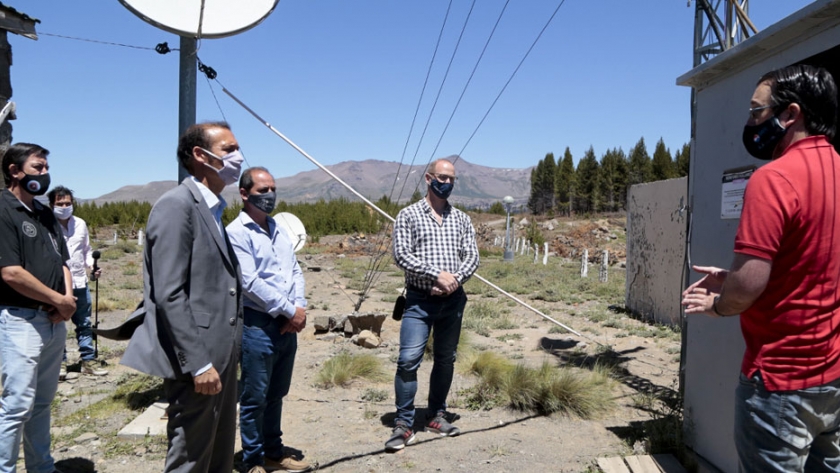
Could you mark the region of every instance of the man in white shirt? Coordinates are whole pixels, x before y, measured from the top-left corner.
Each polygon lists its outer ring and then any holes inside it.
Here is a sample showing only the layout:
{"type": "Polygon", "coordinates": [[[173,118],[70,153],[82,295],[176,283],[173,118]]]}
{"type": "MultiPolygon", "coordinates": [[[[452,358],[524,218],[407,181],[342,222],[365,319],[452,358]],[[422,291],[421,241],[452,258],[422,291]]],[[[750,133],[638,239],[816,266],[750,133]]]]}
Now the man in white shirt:
{"type": "MultiPolygon", "coordinates": [[[[57,186],[48,193],[49,202],[55,216],[59,223],[67,245],[70,256],[69,265],[73,282],[73,295],[76,299],[76,310],[72,317],[72,321],[75,326],[75,332],[80,354],[80,372],[87,375],[102,376],[107,375],[107,371],[99,368],[96,361],[97,354],[94,346],[91,319],[91,299],[88,283],[87,268],[93,268],[94,264],[87,225],[83,219],[73,216],[73,194],[71,190],[63,186],[57,186]]],[[[66,365],[66,350],[59,377],[61,381],[78,377],[77,372],[68,373],[66,365]]],[[[94,278],[98,278],[102,272],[98,267],[96,272],[92,273],[94,278]]]]}

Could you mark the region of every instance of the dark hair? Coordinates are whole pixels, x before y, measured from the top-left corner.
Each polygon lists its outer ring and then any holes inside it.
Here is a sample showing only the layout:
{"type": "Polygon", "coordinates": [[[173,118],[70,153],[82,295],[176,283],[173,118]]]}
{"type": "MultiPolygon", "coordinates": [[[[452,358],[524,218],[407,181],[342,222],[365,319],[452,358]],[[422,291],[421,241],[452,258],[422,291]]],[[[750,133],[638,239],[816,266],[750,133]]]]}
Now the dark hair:
{"type": "Polygon", "coordinates": [[[229,123],[222,121],[216,122],[207,122],[191,125],[179,139],[177,150],[177,156],[180,163],[186,170],[192,173],[191,164],[192,152],[193,148],[197,146],[208,150],[212,145],[206,131],[212,128],[221,128],[231,130],[229,123]]]}
{"type": "Polygon", "coordinates": [[[768,82],[771,88],[771,98],[773,109],[777,113],[790,104],[795,103],[799,105],[804,116],[804,124],[809,135],[826,135],[831,142],[836,134],[837,110],[838,103],[837,96],[837,87],[831,74],[824,68],[802,64],[798,64],[768,72],[762,76],[758,83],[768,82]]]}
{"type": "Polygon", "coordinates": [[[240,178],[239,184],[239,188],[244,190],[249,193],[254,185],[254,181],[252,175],[254,172],[261,171],[270,174],[270,172],[265,168],[260,166],[256,166],[247,169],[243,172],[240,178]]]}
{"type": "Polygon", "coordinates": [[[62,197],[69,196],[72,202],[73,196],[73,191],[67,187],[59,185],[54,188],[47,193],[50,205],[54,205],[58,197],[62,197]]]}
{"type": "Polygon", "coordinates": [[[17,143],[10,146],[3,155],[2,162],[2,168],[3,176],[6,187],[11,186],[11,176],[9,168],[13,163],[20,170],[28,158],[33,155],[45,158],[49,155],[49,151],[37,144],[25,143],[17,143]]]}

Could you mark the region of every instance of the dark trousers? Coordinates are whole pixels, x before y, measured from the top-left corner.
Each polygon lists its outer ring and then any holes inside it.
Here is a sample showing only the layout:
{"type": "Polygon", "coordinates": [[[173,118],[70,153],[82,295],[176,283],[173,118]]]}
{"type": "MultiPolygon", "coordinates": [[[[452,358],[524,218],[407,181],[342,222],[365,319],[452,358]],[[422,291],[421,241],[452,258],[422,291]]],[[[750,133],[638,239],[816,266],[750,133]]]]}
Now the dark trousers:
{"type": "Polygon", "coordinates": [[[191,377],[182,379],[164,381],[165,396],[169,402],[167,432],[169,444],[164,471],[184,473],[208,472],[229,472],[233,470],[234,450],[236,430],[237,366],[237,353],[232,353],[232,359],[228,364],[224,372],[220,373],[222,389],[219,394],[209,396],[196,393],[191,377]]]}

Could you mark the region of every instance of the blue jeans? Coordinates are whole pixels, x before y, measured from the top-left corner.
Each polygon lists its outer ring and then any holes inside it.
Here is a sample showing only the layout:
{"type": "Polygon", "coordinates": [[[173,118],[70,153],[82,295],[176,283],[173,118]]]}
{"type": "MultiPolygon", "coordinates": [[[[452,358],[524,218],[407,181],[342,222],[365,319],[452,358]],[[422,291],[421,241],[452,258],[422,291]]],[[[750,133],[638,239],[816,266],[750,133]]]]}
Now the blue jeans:
{"type": "Polygon", "coordinates": [[[15,472],[22,436],[24,441],[24,455],[27,472],[48,473],[54,471],[54,461],[50,454],[50,405],[56,393],[67,328],[65,323],[52,324],[46,311],[5,306],[0,306],[0,368],[3,390],[0,400],[0,473],[15,472]]]}
{"type": "Polygon", "coordinates": [[[243,452],[243,460],[249,469],[258,465],[264,465],[264,457],[279,459],[283,457],[283,448],[281,424],[283,398],[289,393],[297,345],[297,334],[293,332],[280,335],[280,330],[288,319],[282,315],[275,317],[245,307],[242,347],[241,369],[240,414],[240,430],[243,452]]]}
{"type": "MultiPolygon", "coordinates": [[[[84,288],[73,289],[73,295],[77,298],[76,303],[76,310],[71,319],[75,327],[75,333],[79,349],[81,360],[88,361],[95,360],[96,356],[93,341],[93,336],[91,320],[91,297],[89,288],[86,284],[84,288]]],[[[62,359],[66,362],[66,349],[62,359]]]]}
{"type": "Polygon", "coordinates": [[[412,427],[415,413],[414,400],[417,389],[417,371],[421,364],[430,333],[434,333],[433,349],[434,353],[434,363],[430,378],[430,387],[428,403],[429,412],[433,414],[446,408],[446,400],[452,381],[457,347],[460,335],[463,312],[467,299],[464,289],[460,288],[448,297],[435,297],[410,289],[406,292],[406,311],[401,322],[399,359],[395,379],[395,390],[397,415],[396,422],[412,427]]]}
{"type": "Polygon", "coordinates": [[[735,418],[735,440],[742,472],[840,472],[840,379],[815,387],[791,391],[767,391],[759,373],[749,379],[741,373],[736,395],[735,418]]]}

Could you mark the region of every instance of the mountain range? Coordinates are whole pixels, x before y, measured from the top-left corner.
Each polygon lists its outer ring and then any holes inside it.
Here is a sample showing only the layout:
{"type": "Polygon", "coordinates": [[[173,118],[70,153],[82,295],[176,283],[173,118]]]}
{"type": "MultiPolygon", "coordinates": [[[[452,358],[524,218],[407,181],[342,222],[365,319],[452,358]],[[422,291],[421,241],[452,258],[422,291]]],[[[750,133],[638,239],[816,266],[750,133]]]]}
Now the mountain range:
{"type": "MultiPolygon", "coordinates": [[[[526,203],[530,192],[530,178],[531,168],[520,169],[488,167],[468,162],[451,155],[448,160],[455,162],[458,178],[450,201],[472,207],[486,207],[508,195],[512,196],[518,204],[526,203]]],[[[343,162],[325,167],[364,196],[374,201],[386,194],[394,200],[408,201],[423,176],[424,165],[406,166],[399,163],[377,160],[343,162]],[[398,170],[401,177],[394,183],[398,170]]],[[[293,176],[276,179],[278,199],[288,202],[315,202],[321,199],[328,200],[340,198],[357,199],[351,192],[320,169],[298,173],[293,176]]],[[[108,202],[129,201],[134,200],[154,203],[162,194],[176,186],[178,182],[172,181],[156,181],[143,185],[128,185],[92,200],[99,205],[108,202]]],[[[222,195],[230,203],[240,200],[237,185],[226,187],[222,195]]],[[[425,193],[425,185],[421,184],[419,190],[421,194],[425,193]]]]}

